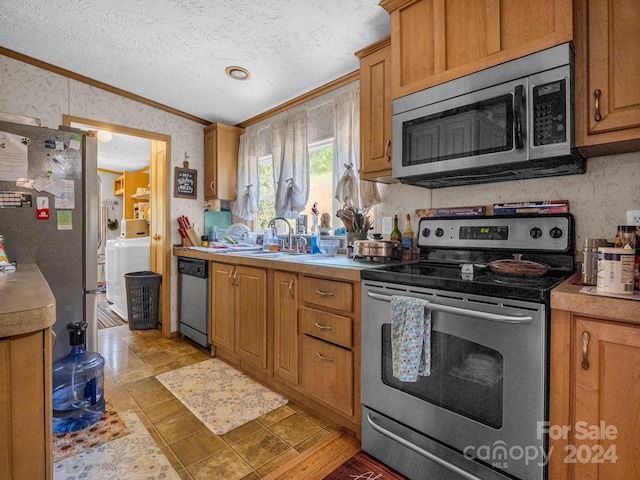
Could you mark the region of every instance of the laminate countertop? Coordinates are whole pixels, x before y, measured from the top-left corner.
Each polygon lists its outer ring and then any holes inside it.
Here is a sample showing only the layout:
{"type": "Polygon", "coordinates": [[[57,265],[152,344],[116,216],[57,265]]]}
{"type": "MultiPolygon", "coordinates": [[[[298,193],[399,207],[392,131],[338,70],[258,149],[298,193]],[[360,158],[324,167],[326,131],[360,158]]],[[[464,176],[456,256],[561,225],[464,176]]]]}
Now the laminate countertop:
{"type": "Polygon", "coordinates": [[[20,264],[14,272],[6,273],[0,272],[0,338],[9,337],[34,332],[52,326],[56,319],[56,310],[55,299],[45,279],[36,264],[20,264]]]}
{"type": "Polygon", "coordinates": [[[360,270],[368,268],[379,268],[404,262],[399,261],[385,263],[375,262],[369,259],[354,259],[341,254],[331,257],[321,255],[299,254],[293,254],[282,252],[265,253],[259,252],[217,252],[212,249],[208,251],[175,246],[174,255],[181,257],[196,258],[232,264],[266,268],[275,270],[288,271],[309,275],[359,282],[360,278],[360,270]]]}
{"type": "Polygon", "coordinates": [[[570,311],[576,314],[625,323],[640,324],[640,292],[636,292],[632,297],[624,298],[588,294],[579,292],[584,286],[580,281],[580,275],[576,274],[551,291],[551,309],[570,311]]]}

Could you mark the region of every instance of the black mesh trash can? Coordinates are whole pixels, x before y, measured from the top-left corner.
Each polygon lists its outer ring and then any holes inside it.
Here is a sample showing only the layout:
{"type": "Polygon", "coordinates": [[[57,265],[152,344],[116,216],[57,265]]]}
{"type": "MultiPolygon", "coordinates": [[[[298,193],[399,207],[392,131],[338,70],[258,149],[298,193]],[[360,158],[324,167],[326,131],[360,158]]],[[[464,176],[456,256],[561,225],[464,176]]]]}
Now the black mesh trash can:
{"type": "Polygon", "coordinates": [[[157,328],[158,322],[159,299],[161,279],[161,274],[149,271],[142,271],[124,274],[127,293],[128,324],[130,330],[138,330],[153,329],[157,328]]]}

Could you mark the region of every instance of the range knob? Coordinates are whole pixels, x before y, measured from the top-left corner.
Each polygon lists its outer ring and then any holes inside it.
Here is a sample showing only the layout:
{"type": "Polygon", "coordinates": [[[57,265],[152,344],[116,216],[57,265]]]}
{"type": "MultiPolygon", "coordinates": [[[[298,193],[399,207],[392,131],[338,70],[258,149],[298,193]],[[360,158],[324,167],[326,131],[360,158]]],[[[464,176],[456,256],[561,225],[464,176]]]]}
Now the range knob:
{"type": "Polygon", "coordinates": [[[535,227],[530,230],[530,235],[533,239],[537,239],[541,237],[542,235],[542,231],[540,228],[536,227],[535,227]]]}
{"type": "Polygon", "coordinates": [[[561,228],[555,227],[550,230],[550,236],[555,239],[558,239],[562,237],[563,235],[563,231],[561,228]]]}
{"type": "Polygon", "coordinates": [[[423,237],[428,238],[430,236],[431,232],[429,228],[425,227],[422,231],[422,233],[423,237]]]}
{"type": "Polygon", "coordinates": [[[444,234],[444,230],[441,228],[437,228],[435,232],[436,237],[442,237],[444,234]]]}

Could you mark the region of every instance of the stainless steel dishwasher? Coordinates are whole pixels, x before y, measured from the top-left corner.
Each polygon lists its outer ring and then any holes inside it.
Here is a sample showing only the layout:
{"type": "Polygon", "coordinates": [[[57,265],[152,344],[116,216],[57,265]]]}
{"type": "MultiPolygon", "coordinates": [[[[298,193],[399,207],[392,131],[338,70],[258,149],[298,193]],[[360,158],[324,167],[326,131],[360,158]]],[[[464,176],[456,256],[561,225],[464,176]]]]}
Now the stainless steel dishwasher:
{"type": "Polygon", "coordinates": [[[209,346],[208,336],[208,260],[179,257],[178,262],[178,268],[179,278],[178,283],[180,332],[205,347],[209,346]]]}

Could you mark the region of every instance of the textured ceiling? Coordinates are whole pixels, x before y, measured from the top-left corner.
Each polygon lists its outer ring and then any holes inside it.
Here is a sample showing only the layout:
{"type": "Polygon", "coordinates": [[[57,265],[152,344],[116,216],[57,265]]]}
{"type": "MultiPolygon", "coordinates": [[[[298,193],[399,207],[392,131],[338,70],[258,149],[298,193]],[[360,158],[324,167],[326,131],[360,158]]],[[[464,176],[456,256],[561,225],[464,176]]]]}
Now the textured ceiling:
{"type": "Polygon", "coordinates": [[[209,121],[236,124],[358,69],[358,62],[354,52],[389,34],[389,15],[378,5],[379,0],[104,0],[47,1],[39,0],[3,0],[0,10],[0,45],[4,47],[133,93],[209,121]],[[248,81],[233,81],[224,74],[225,67],[237,65],[247,68],[252,75],[248,81]]]}

